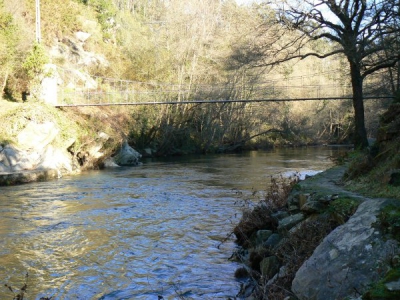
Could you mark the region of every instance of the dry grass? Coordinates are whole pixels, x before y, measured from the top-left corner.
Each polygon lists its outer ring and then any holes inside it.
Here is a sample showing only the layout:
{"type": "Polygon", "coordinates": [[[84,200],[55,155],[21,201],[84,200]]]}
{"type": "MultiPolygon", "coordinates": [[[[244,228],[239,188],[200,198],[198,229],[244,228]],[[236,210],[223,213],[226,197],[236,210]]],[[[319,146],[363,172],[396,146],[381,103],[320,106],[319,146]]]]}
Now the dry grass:
{"type": "Polygon", "coordinates": [[[257,206],[252,209],[245,207],[241,220],[235,227],[233,232],[237,239],[237,243],[241,246],[245,248],[249,247],[251,243],[251,236],[260,229],[265,229],[276,230],[278,224],[278,220],[270,215],[279,210],[287,210],[287,201],[289,194],[293,187],[298,181],[298,177],[287,178],[281,177],[271,177],[271,183],[264,200],[261,201],[257,206]]]}
{"type": "MultiPolygon", "coordinates": [[[[349,218],[355,211],[359,203],[356,200],[348,198],[339,198],[331,203],[323,213],[311,216],[296,227],[286,232],[278,231],[282,238],[278,245],[273,248],[268,248],[258,245],[257,248],[251,251],[247,261],[243,261],[248,267],[238,269],[235,275],[237,278],[250,277],[252,282],[256,282],[255,288],[253,292],[254,299],[267,300],[282,300],[289,296],[294,297],[291,291],[291,285],[297,271],[300,267],[312,254],[315,249],[330,232],[349,218]],[[266,257],[275,256],[278,258],[282,271],[278,277],[273,280],[261,275],[260,266],[260,262],[266,257]]],[[[273,217],[275,212],[282,211],[286,211],[288,206],[287,201],[291,192],[297,183],[297,179],[293,179],[284,181],[280,178],[276,178],[267,192],[266,197],[261,203],[252,210],[248,209],[244,212],[242,221],[235,227],[234,232],[238,239],[238,243],[244,248],[251,248],[255,246],[253,242],[255,234],[259,229],[269,229],[276,232],[278,221],[273,217]]]]}
{"type": "Polygon", "coordinates": [[[339,225],[339,224],[332,219],[328,219],[326,215],[320,215],[310,221],[303,222],[295,232],[288,234],[283,243],[280,244],[275,253],[283,266],[285,266],[285,275],[279,278],[271,285],[267,285],[267,281],[260,284],[260,288],[264,293],[260,299],[280,300],[293,295],[290,291],[292,282],[298,269],[312,254],[315,249],[330,232],[339,225]]]}

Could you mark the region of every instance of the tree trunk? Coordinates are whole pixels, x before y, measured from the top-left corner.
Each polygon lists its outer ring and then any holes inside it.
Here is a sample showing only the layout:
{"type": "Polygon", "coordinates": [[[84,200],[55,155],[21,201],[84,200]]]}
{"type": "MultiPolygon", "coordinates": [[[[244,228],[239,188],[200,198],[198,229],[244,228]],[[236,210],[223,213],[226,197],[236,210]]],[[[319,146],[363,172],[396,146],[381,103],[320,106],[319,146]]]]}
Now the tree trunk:
{"type": "Polygon", "coordinates": [[[7,69],[4,77],[4,79],[1,90],[1,97],[4,93],[4,91],[6,87],[9,74],[8,70],[7,69]]]}
{"type": "Polygon", "coordinates": [[[364,107],[363,98],[363,79],[361,75],[361,71],[359,66],[355,63],[350,61],[351,77],[353,96],[353,105],[355,117],[354,147],[357,149],[363,149],[368,147],[368,143],[366,130],[365,125],[364,107]]]}

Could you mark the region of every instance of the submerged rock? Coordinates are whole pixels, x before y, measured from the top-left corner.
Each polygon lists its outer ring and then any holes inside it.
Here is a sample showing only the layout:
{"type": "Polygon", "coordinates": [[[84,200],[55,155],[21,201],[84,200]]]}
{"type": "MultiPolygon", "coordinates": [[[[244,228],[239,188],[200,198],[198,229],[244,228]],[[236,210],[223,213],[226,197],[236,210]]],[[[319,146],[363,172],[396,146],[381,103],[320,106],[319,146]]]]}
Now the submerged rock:
{"type": "Polygon", "coordinates": [[[58,170],[50,169],[48,170],[39,170],[25,171],[9,173],[0,173],[0,186],[4,186],[11,185],[27,183],[41,181],[45,181],[62,177],[58,170]]]}

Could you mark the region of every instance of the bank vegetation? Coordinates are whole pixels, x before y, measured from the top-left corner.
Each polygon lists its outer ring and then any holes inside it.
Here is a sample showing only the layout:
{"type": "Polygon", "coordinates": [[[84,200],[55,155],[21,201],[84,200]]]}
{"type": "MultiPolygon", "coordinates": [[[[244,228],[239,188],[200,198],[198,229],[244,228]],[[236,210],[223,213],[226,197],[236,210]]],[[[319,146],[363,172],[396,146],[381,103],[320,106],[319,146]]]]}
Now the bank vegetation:
{"type": "MultiPolygon", "coordinates": [[[[342,87],[341,95],[351,97],[351,81],[345,55],[329,56],[322,60],[317,56],[297,57],[286,61],[282,55],[264,51],[264,45],[286,45],[286,52],[296,51],[298,45],[293,40],[304,39],[303,35],[279,23],[272,5],[265,3],[239,6],[234,0],[174,1],[69,0],[41,0],[41,44],[35,40],[35,0],[11,1],[0,1],[0,48],[2,98],[9,103],[20,102],[27,106],[40,98],[40,83],[52,72],[58,73],[58,87],[64,90],[76,88],[77,84],[89,85],[95,78],[114,78],[134,82],[153,90],[152,98],[163,98],[167,90],[175,90],[167,96],[178,103],[174,105],[144,106],[112,108],[64,108],[66,120],[70,114],[90,115],[91,127],[115,135],[106,128],[119,126],[120,134],[128,139],[130,144],[143,152],[159,155],[218,152],[283,145],[305,145],[327,143],[352,143],[355,136],[354,108],[351,100],[241,103],[191,104],[178,104],[182,101],[194,99],[230,100],[239,99],[261,99],[273,89],[279,87],[278,97],[302,97],[298,87],[306,87],[318,97],[323,89],[342,87]],[[49,63],[57,67],[51,70],[47,67],[49,63]],[[279,64],[269,62],[280,60],[279,64]]],[[[367,137],[375,137],[379,121],[378,116],[389,104],[391,100],[369,100],[364,102],[367,137]]],[[[398,64],[394,65],[370,79],[376,90],[392,95],[398,88],[398,64]]],[[[336,46],[325,38],[302,45],[302,51],[335,53],[336,46]]],[[[101,83],[95,89],[106,91],[111,84],[101,83]]],[[[0,140],[4,143],[8,138],[6,133],[0,131],[0,140]]]]}

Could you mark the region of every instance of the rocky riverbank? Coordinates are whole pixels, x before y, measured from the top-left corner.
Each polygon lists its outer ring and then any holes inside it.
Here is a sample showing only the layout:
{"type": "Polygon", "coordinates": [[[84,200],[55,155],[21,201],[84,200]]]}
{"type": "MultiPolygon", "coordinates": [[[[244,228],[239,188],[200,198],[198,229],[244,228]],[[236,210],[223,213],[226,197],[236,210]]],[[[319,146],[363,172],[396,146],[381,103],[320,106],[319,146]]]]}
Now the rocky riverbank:
{"type": "Polygon", "coordinates": [[[319,299],[323,300],[360,298],[367,299],[400,299],[400,250],[399,245],[400,201],[392,199],[372,199],[348,191],[343,187],[342,180],[346,167],[338,166],[293,185],[289,194],[282,193],[278,199],[275,191],[268,193],[267,198],[251,211],[245,212],[241,221],[234,230],[240,247],[233,257],[243,263],[243,267],[237,270],[236,275],[243,283],[239,296],[246,299],[319,299]]]}
{"type": "Polygon", "coordinates": [[[99,121],[95,119],[90,122],[86,120],[93,117],[87,112],[81,111],[77,115],[72,111],[64,112],[43,104],[38,103],[22,104],[0,101],[0,114],[4,124],[0,131],[0,185],[9,185],[39,181],[43,181],[81,172],[88,169],[95,169],[107,167],[116,167],[122,165],[139,165],[140,154],[127,144],[120,126],[111,127],[112,122],[104,123],[100,126],[94,126],[103,118],[109,117],[98,114],[92,118],[99,118],[99,121]]]}

